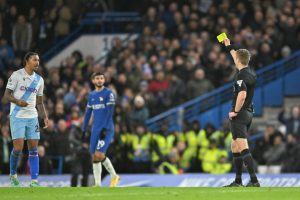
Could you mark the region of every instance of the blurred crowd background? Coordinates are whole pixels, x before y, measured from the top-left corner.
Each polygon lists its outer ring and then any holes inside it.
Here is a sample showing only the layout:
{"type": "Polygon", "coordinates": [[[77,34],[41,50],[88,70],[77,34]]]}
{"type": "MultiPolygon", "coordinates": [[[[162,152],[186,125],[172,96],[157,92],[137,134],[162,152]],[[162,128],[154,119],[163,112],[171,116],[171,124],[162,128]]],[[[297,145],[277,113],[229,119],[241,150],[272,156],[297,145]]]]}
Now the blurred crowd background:
{"type": "MultiPolygon", "coordinates": [[[[85,55],[79,48],[61,61],[60,66],[45,66],[42,60],[39,71],[45,80],[45,104],[50,120],[50,127],[46,130],[42,130],[39,149],[41,174],[90,172],[91,168],[88,147],[88,140],[81,142],[81,126],[88,94],[93,88],[89,78],[95,70],[105,73],[107,85],[117,94],[117,103],[114,116],[116,133],[108,154],[119,173],[174,173],[194,172],[225,173],[232,170],[229,151],[231,136],[227,121],[219,131],[211,124],[201,124],[197,121],[185,123],[185,129],[181,132],[168,131],[168,124],[164,124],[159,132],[151,133],[144,124],[147,119],[182,103],[209,92],[231,81],[235,72],[232,59],[221,44],[217,42],[216,35],[224,31],[237,47],[248,49],[252,54],[250,66],[257,70],[264,67],[280,59],[286,58],[300,47],[300,0],[231,1],[227,0],[188,0],[184,1],[154,0],[144,1],[128,0],[132,3],[122,1],[106,1],[112,11],[135,11],[140,13],[143,18],[138,39],[130,41],[125,47],[120,38],[116,37],[104,63],[97,63],[93,56],[85,55]]],[[[89,12],[103,12],[100,0],[47,0],[43,1],[33,0],[20,1],[14,0],[0,0],[0,133],[0,173],[9,174],[9,156],[12,146],[9,127],[9,103],[2,100],[7,80],[13,71],[21,68],[23,55],[30,50],[44,52],[53,42],[61,40],[79,25],[81,19],[89,12]]],[[[300,172],[299,155],[300,117],[299,106],[295,105],[290,112],[284,108],[277,116],[282,128],[268,123],[262,137],[252,142],[253,155],[259,165],[279,165],[282,172],[300,172]]],[[[19,169],[20,173],[28,173],[27,155],[25,149],[19,169]]]]}

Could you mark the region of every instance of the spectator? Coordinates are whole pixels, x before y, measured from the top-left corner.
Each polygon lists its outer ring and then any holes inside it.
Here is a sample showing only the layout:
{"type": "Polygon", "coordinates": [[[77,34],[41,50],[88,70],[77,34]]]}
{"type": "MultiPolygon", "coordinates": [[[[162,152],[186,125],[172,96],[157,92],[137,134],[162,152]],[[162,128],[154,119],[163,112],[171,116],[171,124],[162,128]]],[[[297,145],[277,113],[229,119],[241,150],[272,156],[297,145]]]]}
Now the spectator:
{"type": "MultiPolygon", "coordinates": [[[[5,88],[5,83],[3,78],[1,76],[0,78],[0,96],[3,97],[4,96],[5,88]]],[[[0,101],[0,108],[2,108],[2,101],[0,101]]]]}
{"type": "Polygon", "coordinates": [[[48,128],[44,130],[41,131],[40,139],[40,143],[39,144],[43,146],[45,148],[45,152],[46,152],[48,156],[51,155],[53,155],[56,150],[55,143],[55,138],[57,135],[57,133],[55,129],[55,124],[53,120],[53,119],[50,118],[48,124],[48,128]]]}
{"type": "Polygon", "coordinates": [[[155,114],[157,114],[161,112],[165,109],[166,109],[167,105],[166,93],[169,87],[169,80],[166,79],[164,71],[160,70],[161,71],[157,71],[155,75],[155,79],[150,82],[149,87],[149,91],[154,95],[155,99],[155,103],[153,109],[151,109],[152,115],[155,114]]]}
{"type": "Polygon", "coordinates": [[[105,65],[107,66],[112,64],[113,60],[118,58],[119,52],[120,54],[123,49],[122,45],[122,41],[119,37],[115,37],[112,42],[112,47],[110,52],[108,53],[105,65]]]}
{"type": "Polygon", "coordinates": [[[9,156],[12,149],[12,140],[10,136],[9,129],[10,128],[6,125],[5,125],[1,127],[0,132],[1,130],[0,141],[0,164],[1,162],[0,174],[9,174],[10,164],[10,158],[9,156]]]}
{"type": "Polygon", "coordinates": [[[296,26],[295,22],[295,18],[291,16],[289,16],[285,22],[282,22],[282,26],[281,27],[283,30],[284,40],[284,44],[288,45],[293,50],[297,48],[296,44],[294,39],[297,37],[297,33],[299,32],[299,27],[296,26]]]}
{"type": "Polygon", "coordinates": [[[274,140],[277,135],[282,136],[280,132],[276,130],[274,125],[270,124],[268,124],[265,129],[264,134],[263,132],[263,137],[257,140],[254,148],[252,152],[252,154],[255,160],[261,165],[265,165],[266,163],[266,159],[264,155],[273,145],[274,147],[274,140]]]}
{"type": "Polygon", "coordinates": [[[61,156],[63,157],[63,173],[69,172],[71,168],[72,157],[71,153],[72,153],[70,148],[71,146],[70,139],[70,130],[68,126],[67,128],[67,124],[65,120],[64,119],[60,119],[57,124],[57,132],[55,136],[54,137],[55,150],[52,155],[61,156]]]}
{"type": "Polygon", "coordinates": [[[31,25],[32,29],[32,36],[33,38],[32,43],[32,47],[37,47],[37,42],[39,41],[35,39],[39,37],[38,36],[40,25],[39,26],[40,22],[40,21],[35,8],[33,7],[31,8],[30,9],[29,14],[28,21],[31,25]]]}
{"type": "Polygon", "coordinates": [[[165,77],[165,73],[162,71],[158,71],[155,75],[155,80],[151,81],[149,87],[149,91],[153,93],[153,94],[157,94],[161,92],[165,92],[168,88],[169,86],[169,82],[165,77]]]}
{"type": "Polygon", "coordinates": [[[136,124],[134,133],[131,137],[130,147],[130,151],[132,154],[132,158],[134,169],[134,171],[138,171],[142,173],[150,173],[151,171],[151,154],[150,150],[151,142],[151,135],[148,131],[147,133],[146,127],[142,124],[136,124]]]}
{"type": "Polygon", "coordinates": [[[172,148],[172,149],[168,155],[167,156],[167,160],[161,163],[158,168],[158,173],[161,174],[171,174],[176,175],[180,174],[182,170],[179,168],[178,157],[179,159],[178,150],[176,148],[172,148]]]}
{"type": "Polygon", "coordinates": [[[216,174],[220,174],[229,172],[231,168],[231,164],[228,161],[228,152],[217,148],[217,141],[213,139],[212,138],[209,142],[209,146],[207,149],[205,148],[200,149],[199,158],[202,162],[202,166],[203,172],[216,174]]]}
{"type": "Polygon", "coordinates": [[[54,26],[54,30],[55,36],[59,38],[64,36],[68,34],[70,31],[70,23],[72,19],[72,14],[70,8],[66,5],[64,4],[63,0],[56,0],[56,2],[55,7],[51,10],[50,15],[50,17],[54,26]]]}
{"type": "Polygon", "coordinates": [[[55,149],[54,154],[57,155],[69,156],[71,152],[70,151],[70,145],[69,136],[70,132],[69,131],[65,120],[61,119],[58,121],[57,132],[57,133],[55,137],[54,138],[55,149]]]}
{"type": "Polygon", "coordinates": [[[12,37],[11,37],[13,32],[13,28],[16,22],[17,22],[18,16],[18,11],[16,6],[15,5],[11,5],[7,13],[5,13],[5,10],[2,14],[3,20],[2,34],[3,36],[8,42],[10,45],[12,42],[12,37]],[[4,27],[5,24],[5,29],[4,27]]]}
{"type": "Polygon", "coordinates": [[[148,26],[151,30],[155,30],[157,27],[158,22],[158,18],[157,14],[156,9],[155,7],[149,7],[146,15],[143,20],[143,26],[148,26]]]}
{"type": "Polygon", "coordinates": [[[72,173],[71,182],[71,186],[75,188],[78,184],[78,177],[81,173],[82,175],[81,182],[81,186],[84,187],[88,186],[88,176],[92,169],[92,163],[91,156],[88,150],[88,144],[86,140],[82,141],[81,138],[81,128],[78,126],[74,125],[73,124],[69,130],[70,132],[69,136],[71,155],[72,153],[71,168],[71,175],[72,173]]]}
{"type": "Polygon", "coordinates": [[[58,123],[59,120],[67,118],[66,117],[64,107],[64,105],[62,101],[60,101],[56,103],[55,110],[53,114],[50,118],[54,120],[55,123],[58,123]]]}
{"type": "Polygon", "coordinates": [[[41,146],[38,146],[39,163],[39,173],[42,174],[52,174],[52,164],[51,160],[47,157],[45,149],[45,147],[40,145],[41,146]]]}
{"type": "Polygon", "coordinates": [[[291,52],[291,50],[288,46],[284,46],[281,50],[281,55],[279,56],[283,59],[284,59],[290,56],[291,52]]]}
{"type": "Polygon", "coordinates": [[[187,84],[187,98],[190,99],[200,96],[214,89],[214,87],[211,82],[207,79],[205,77],[205,73],[203,69],[197,69],[195,72],[194,79],[189,81],[187,84]]]}
{"type": "Polygon", "coordinates": [[[299,172],[300,170],[300,162],[298,158],[300,154],[300,146],[295,135],[291,134],[288,134],[287,136],[287,140],[286,149],[283,157],[284,157],[283,161],[282,162],[282,168],[281,172],[299,172]]]}
{"type": "Polygon", "coordinates": [[[169,81],[170,85],[169,88],[166,93],[166,97],[168,102],[168,106],[171,107],[173,107],[177,105],[182,104],[185,100],[185,85],[183,81],[179,78],[178,77],[175,73],[171,73],[169,77],[169,81]],[[175,101],[173,100],[174,98],[175,96],[177,100],[175,101]]]}
{"type": "Polygon", "coordinates": [[[289,118],[285,117],[285,112],[287,111],[283,110],[279,113],[278,119],[282,124],[286,126],[286,133],[289,134],[294,134],[298,139],[299,141],[300,137],[300,110],[299,106],[295,105],[291,108],[290,116],[289,118]]]}
{"type": "Polygon", "coordinates": [[[269,44],[265,42],[263,43],[262,43],[260,47],[260,51],[259,55],[260,55],[257,59],[258,64],[257,62],[259,68],[263,68],[261,67],[266,66],[270,64],[274,61],[272,57],[271,48],[269,44]]]}
{"type": "Polygon", "coordinates": [[[271,165],[279,165],[282,163],[284,156],[283,158],[285,151],[285,144],[281,135],[276,135],[274,139],[274,143],[267,151],[263,153],[263,157],[266,161],[266,163],[268,166],[271,165]]]}
{"type": "Polygon", "coordinates": [[[142,124],[148,119],[149,115],[149,111],[145,104],[145,100],[140,96],[136,96],[134,100],[134,108],[131,114],[131,120],[133,124],[142,124]]]}
{"type": "Polygon", "coordinates": [[[13,48],[8,44],[6,39],[4,38],[0,38],[0,71],[4,71],[8,69],[5,68],[8,68],[9,65],[12,65],[13,61],[15,58],[15,56],[13,48]]]}
{"type": "Polygon", "coordinates": [[[23,56],[26,52],[30,50],[32,44],[33,38],[32,28],[31,24],[27,22],[25,16],[21,15],[19,17],[18,15],[18,20],[16,24],[14,25],[13,30],[12,37],[13,47],[16,52],[16,54],[23,56]]]}

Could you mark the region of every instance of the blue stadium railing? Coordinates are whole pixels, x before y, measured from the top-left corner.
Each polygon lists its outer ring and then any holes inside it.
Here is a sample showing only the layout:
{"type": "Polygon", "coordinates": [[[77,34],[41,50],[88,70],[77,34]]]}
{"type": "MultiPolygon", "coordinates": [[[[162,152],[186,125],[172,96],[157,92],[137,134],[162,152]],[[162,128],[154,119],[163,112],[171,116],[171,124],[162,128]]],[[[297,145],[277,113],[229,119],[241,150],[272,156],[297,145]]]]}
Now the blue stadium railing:
{"type": "Polygon", "coordinates": [[[42,57],[44,62],[46,62],[56,55],[67,46],[78,38],[83,34],[97,34],[112,33],[110,34],[127,32],[131,34],[141,31],[137,23],[140,23],[142,19],[139,13],[131,12],[105,12],[103,13],[88,13],[85,18],[81,20],[80,25],[63,39],[57,42],[55,41],[50,49],[44,53],[42,57]],[[129,24],[134,24],[130,26],[129,24]]]}
{"type": "MultiPolygon", "coordinates": [[[[153,132],[158,132],[163,124],[167,123],[169,126],[169,130],[173,130],[182,131],[182,126],[184,121],[190,121],[198,120],[203,125],[209,122],[216,126],[216,129],[220,127],[223,120],[227,119],[228,112],[231,108],[232,88],[232,83],[229,83],[207,94],[200,96],[181,105],[171,109],[146,121],[147,128],[153,132]]],[[[286,59],[284,59],[257,71],[257,84],[254,99],[255,111],[255,115],[258,116],[262,115],[264,105],[265,106],[282,106],[284,96],[295,96],[300,95],[300,51],[298,51],[286,59]]]]}

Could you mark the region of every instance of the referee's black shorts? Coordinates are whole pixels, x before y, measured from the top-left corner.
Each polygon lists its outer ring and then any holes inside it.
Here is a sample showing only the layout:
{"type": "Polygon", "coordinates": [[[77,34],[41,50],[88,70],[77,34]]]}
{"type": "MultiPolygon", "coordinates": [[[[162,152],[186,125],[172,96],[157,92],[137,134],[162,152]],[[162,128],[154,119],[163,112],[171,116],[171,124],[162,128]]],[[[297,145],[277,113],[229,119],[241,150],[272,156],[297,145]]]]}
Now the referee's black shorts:
{"type": "Polygon", "coordinates": [[[238,138],[247,138],[247,133],[252,121],[253,115],[253,113],[247,110],[241,110],[236,117],[232,118],[232,120],[230,120],[231,129],[232,135],[234,140],[238,138]]]}

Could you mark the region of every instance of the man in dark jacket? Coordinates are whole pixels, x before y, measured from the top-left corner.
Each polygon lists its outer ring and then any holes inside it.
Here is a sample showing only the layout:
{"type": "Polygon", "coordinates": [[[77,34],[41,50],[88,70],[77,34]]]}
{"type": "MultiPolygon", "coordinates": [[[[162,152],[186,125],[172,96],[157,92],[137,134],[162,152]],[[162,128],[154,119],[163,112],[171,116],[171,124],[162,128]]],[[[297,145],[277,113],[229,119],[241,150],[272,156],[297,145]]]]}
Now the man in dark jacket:
{"type": "Polygon", "coordinates": [[[0,162],[1,166],[0,170],[0,174],[9,174],[9,171],[10,153],[12,149],[12,141],[10,137],[9,128],[7,125],[3,125],[5,126],[2,126],[0,132],[1,132],[0,139],[0,162]]]}

